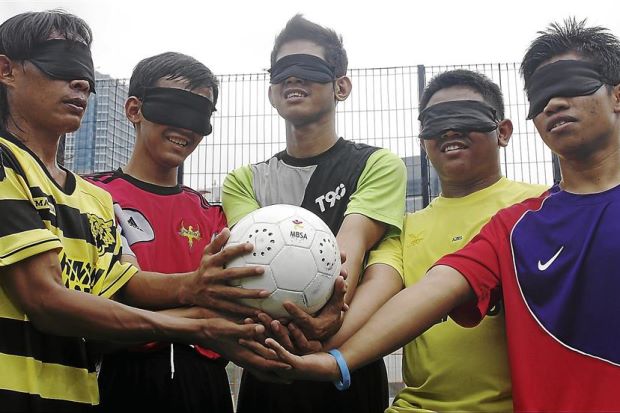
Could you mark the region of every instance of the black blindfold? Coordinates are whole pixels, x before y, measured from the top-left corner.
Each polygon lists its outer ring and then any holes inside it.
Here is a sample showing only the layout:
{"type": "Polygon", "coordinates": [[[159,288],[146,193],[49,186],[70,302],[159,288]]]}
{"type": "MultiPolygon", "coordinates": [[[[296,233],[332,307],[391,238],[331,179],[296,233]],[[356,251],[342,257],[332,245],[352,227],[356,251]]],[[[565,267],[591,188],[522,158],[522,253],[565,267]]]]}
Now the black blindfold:
{"type": "Polygon", "coordinates": [[[33,64],[50,78],[69,81],[76,80],[85,80],[89,83],[91,92],[95,94],[95,84],[94,67],[90,50],[88,46],[80,42],[62,39],[54,39],[40,43],[34,47],[30,56],[24,58],[33,64]]]}
{"type": "Polygon", "coordinates": [[[335,72],[335,68],[329,65],[322,59],[316,56],[304,54],[291,54],[283,57],[277,61],[269,71],[270,75],[270,83],[275,84],[280,83],[292,76],[305,80],[320,83],[329,83],[336,79],[335,72]]]}
{"type": "Polygon", "coordinates": [[[211,116],[215,109],[212,101],[205,97],[186,90],[174,88],[150,87],[144,89],[144,93],[141,98],[142,102],[142,113],[147,120],[156,123],[190,130],[195,132],[202,136],[210,135],[212,128],[210,121],[211,116]]]}
{"type": "Polygon", "coordinates": [[[446,132],[451,131],[461,132],[465,134],[471,132],[490,132],[498,128],[498,121],[495,110],[484,102],[472,100],[456,100],[436,104],[428,107],[421,112],[418,119],[421,123],[421,128],[419,136],[422,139],[434,139],[442,137],[446,132]]]}
{"type": "Polygon", "coordinates": [[[532,119],[542,112],[552,97],[570,97],[591,95],[597,91],[604,83],[594,64],[592,63],[580,60],[560,60],[541,67],[534,72],[528,82],[526,90],[530,106],[527,119],[532,119]]]}

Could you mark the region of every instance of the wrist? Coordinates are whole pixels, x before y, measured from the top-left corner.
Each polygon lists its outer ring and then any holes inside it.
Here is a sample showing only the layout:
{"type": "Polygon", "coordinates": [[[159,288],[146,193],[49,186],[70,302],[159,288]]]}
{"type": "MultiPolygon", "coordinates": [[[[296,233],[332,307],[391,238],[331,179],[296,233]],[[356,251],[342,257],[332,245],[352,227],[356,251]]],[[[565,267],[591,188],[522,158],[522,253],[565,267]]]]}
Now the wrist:
{"type": "Polygon", "coordinates": [[[337,389],[342,391],[346,390],[350,387],[351,383],[351,379],[350,372],[347,365],[346,361],[338,349],[333,349],[328,351],[328,352],[334,359],[336,363],[339,374],[339,378],[333,382],[337,389]]]}
{"type": "Polygon", "coordinates": [[[192,286],[191,286],[193,279],[193,273],[189,273],[181,276],[183,279],[178,289],[177,296],[178,303],[182,306],[191,306],[195,305],[193,298],[192,291],[192,286]]]}
{"type": "Polygon", "coordinates": [[[166,336],[166,341],[183,343],[188,344],[192,344],[201,342],[205,340],[205,331],[207,330],[205,326],[205,320],[199,319],[165,315],[165,325],[164,329],[166,336]]]}

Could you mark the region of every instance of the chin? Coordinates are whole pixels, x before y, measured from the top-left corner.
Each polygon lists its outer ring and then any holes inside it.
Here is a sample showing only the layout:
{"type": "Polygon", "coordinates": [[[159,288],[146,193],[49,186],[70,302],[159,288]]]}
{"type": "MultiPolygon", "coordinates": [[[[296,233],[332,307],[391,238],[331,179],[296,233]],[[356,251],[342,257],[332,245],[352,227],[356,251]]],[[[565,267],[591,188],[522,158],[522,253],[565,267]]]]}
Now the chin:
{"type": "Polygon", "coordinates": [[[77,131],[81,125],[81,119],[80,121],[74,122],[66,122],[64,126],[58,129],[60,130],[59,135],[60,135],[77,131]]]}
{"type": "Polygon", "coordinates": [[[457,177],[462,177],[469,174],[474,167],[469,163],[460,161],[454,161],[452,162],[446,162],[442,165],[441,169],[446,176],[457,177]]]}
{"type": "Polygon", "coordinates": [[[170,156],[161,160],[161,164],[162,164],[169,168],[176,168],[181,166],[187,158],[188,157],[174,156],[170,156]]]}
{"type": "Polygon", "coordinates": [[[306,126],[318,121],[320,117],[312,115],[304,114],[295,114],[297,115],[282,116],[286,121],[298,128],[306,126]]]}

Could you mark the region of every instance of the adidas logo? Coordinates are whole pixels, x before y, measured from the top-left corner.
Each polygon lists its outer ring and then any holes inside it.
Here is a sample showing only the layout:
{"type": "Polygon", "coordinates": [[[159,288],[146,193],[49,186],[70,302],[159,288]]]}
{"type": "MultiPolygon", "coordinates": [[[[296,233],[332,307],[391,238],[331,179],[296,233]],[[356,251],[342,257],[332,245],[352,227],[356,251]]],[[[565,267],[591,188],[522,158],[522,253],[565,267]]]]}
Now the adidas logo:
{"type": "Polygon", "coordinates": [[[131,227],[143,232],[144,232],[137,224],[132,216],[131,216],[127,222],[131,227]]]}

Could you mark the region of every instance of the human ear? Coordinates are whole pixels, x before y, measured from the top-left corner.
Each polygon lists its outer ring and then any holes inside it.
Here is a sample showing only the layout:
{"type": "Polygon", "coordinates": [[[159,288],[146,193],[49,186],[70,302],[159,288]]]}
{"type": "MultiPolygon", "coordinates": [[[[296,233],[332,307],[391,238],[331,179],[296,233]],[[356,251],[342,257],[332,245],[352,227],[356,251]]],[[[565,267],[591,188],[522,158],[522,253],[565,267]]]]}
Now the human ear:
{"type": "Polygon", "coordinates": [[[612,87],[612,89],[611,94],[613,98],[613,102],[614,112],[619,113],[620,113],[620,83],[612,87]]]}
{"type": "Polygon", "coordinates": [[[272,93],[273,93],[272,89],[272,85],[271,84],[268,88],[268,98],[271,105],[271,106],[275,108],[275,106],[272,97],[272,93]]]}
{"type": "Polygon", "coordinates": [[[498,146],[502,147],[506,147],[508,144],[513,132],[513,125],[510,119],[505,119],[500,122],[498,126],[497,131],[498,146]]]}
{"type": "Polygon", "coordinates": [[[130,96],[125,103],[125,111],[127,119],[134,124],[140,123],[143,118],[141,111],[142,102],[138,98],[134,96],[130,96]]]}
{"type": "Polygon", "coordinates": [[[352,84],[350,79],[346,76],[342,76],[334,81],[334,89],[335,99],[338,101],[342,101],[346,100],[351,92],[352,88],[352,84]]]}
{"type": "Polygon", "coordinates": [[[3,85],[7,86],[13,83],[14,79],[13,72],[13,62],[8,56],[4,55],[0,55],[0,81],[3,85]]]}

